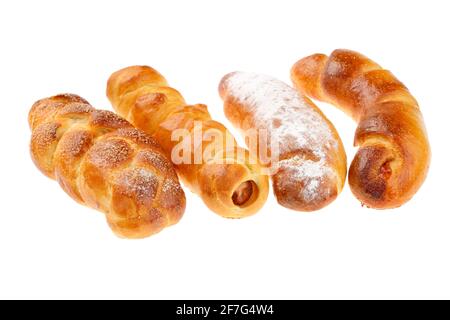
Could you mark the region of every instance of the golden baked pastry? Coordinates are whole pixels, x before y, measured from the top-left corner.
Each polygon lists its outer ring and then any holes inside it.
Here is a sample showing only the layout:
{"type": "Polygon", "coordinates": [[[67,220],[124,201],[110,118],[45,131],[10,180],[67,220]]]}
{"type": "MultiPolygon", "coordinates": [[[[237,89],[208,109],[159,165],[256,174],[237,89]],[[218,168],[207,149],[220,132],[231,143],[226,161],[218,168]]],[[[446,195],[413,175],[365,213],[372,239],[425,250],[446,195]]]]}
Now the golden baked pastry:
{"type": "Polygon", "coordinates": [[[136,129],[125,120],[111,112],[96,110],[83,98],[70,94],[63,94],[37,101],[31,108],[28,119],[32,134],[30,147],[32,159],[38,168],[48,177],[57,180],[64,191],[79,203],[104,212],[108,223],[118,236],[129,238],[141,238],[149,236],[179,221],[185,211],[185,195],[180,186],[175,170],[156,141],[144,133],[136,129]]]}
{"type": "Polygon", "coordinates": [[[187,105],[181,94],[169,86],[165,78],[153,68],[146,66],[132,66],[120,70],[112,74],[108,81],[107,90],[107,95],[115,110],[138,128],[153,136],[171,157],[182,180],[193,192],[198,194],[209,208],[218,214],[230,218],[240,218],[256,213],[265,203],[268,193],[268,177],[262,174],[260,166],[257,161],[252,160],[247,150],[238,147],[230,132],[220,123],[212,119],[205,105],[187,105]],[[190,149],[184,150],[183,158],[189,161],[174,161],[180,146],[190,145],[190,149]],[[222,143],[227,140],[233,142],[234,147],[230,149],[222,143]],[[206,135],[218,135],[222,139],[209,139],[206,135]],[[179,132],[185,132],[175,140],[173,135],[179,132]],[[195,160],[197,154],[201,154],[201,159],[195,160]]]}
{"type": "Polygon", "coordinates": [[[265,75],[241,72],[234,72],[224,76],[219,86],[219,92],[224,102],[224,110],[227,117],[236,127],[245,132],[256,129],[258,135],[266,134],[269,138],[262,142],[258,137],[259,145],[256,151],[261,158],[263,146],[271,155],[271,166],[276,168],[272,176],[274,192],[279,203],[288,208],[301,211],[312,211],[320,209],[332,202],[342,190],[346,176],[346,154],[339,136],[334,127],[317,107],[307,98],[303,96],[290,86],[275,78],[265,75]],[[274,151],[275,146],[278,150],[274,151]]]}
{"type": "Polygon", "coordinates": [[[348,50],[335,50],[330,56],[315,54],[300,60],[291,68],[291,77],[296,87],[305,94],[315,99],[333,104],[349,114],[358,123],[354,143],[359,149],[349,169],[349,184],[356,197],[366,206],[379,209],[396,208],[412,198],[425,180],[429,167],[431,153],[423,118],[416,100],[409,91],[392,73],[361,54],[348,50]]]}

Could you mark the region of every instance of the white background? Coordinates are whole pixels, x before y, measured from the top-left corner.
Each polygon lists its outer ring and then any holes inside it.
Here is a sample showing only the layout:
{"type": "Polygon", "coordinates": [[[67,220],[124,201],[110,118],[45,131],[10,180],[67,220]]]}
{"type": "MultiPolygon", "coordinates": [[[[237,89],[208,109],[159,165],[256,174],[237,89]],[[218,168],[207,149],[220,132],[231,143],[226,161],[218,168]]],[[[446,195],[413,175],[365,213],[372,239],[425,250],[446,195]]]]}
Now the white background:
{"type": "MultiPolygon", "coordinates": [[[[0,265],[0,298],[345,298],[450,298],[450,214],[448,209],[449,113],[449,35],[450,25],[448,1],[373,1],[184,1],[2,1],[0,5],[0,35],[1,149],[0,265]],[[341,196],[327,208],[312,214],[294,212],[277,205],[272,195],[259,215],[241,220],[226,220],[209,211],[198,197],[187,191],[187,210],[181,222],[153,237],[138,241],[120,240],[110,231],[102,214],[77,204],[66,195],[55,182],[44,177],[33,165],[28,151],[29,135],[27,112],[35,100],[62,92],[72,92],[83,96],[98,108],[111,109],[105,95],[106,81],[111,72],[128,65],[147,64],[156,68],[192,103],[207,103],[213,116],[232,129],[223,114],[221,101],[217,93],[218,82],[225,73],[236,70],[263,72],[289,82],[289,68],[301,57],[317,52],[330,53],[335,47],[358,50],[390,70],[408,86],[420,103],[428,128],[434,157],[428,179],[413,200],[397,210],[379,211],[362,208],[346,186],[341,196]]],[[[341,134],[350,161],[355,151],[352,145],[355,124],[337,109],[319,104],[341,134]]]]}

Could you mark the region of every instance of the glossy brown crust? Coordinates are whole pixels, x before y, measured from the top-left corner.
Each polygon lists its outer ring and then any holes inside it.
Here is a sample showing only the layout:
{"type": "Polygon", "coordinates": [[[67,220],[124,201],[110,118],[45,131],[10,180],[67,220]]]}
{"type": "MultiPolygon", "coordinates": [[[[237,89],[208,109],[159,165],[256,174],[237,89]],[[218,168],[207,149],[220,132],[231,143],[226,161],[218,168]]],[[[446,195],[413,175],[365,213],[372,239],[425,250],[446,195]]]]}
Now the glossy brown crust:
{"type": "Polygon", "coordinates": [[[357,198],[366,206],[379,209],[397,208],[412,198],[425,180],[430,162],[431,152],[423,119],[417,102],[405,86],[388,71],[383,69],[377,64],[361,54],[348,50],[335,50],[329,57],[322,54],[316,54],[300,60],[291,68],[291,77],[296,87],[302,92],[316,99],[334,104],[353,117],[358,124],[355,136],[355,144],[359,149],[350,167],[349,174],[350,187],[357,198]]]}
{"type": "Polygon", "coordinates": [[[177,171],[182,179],[194,193],[198,193],[208,207],[221,216],[232,218],[240,218],[254,214],[261,208],[267,199],[268,191],[268,177],[261,174],[261,169],[258,164],[250,161],[250,156],[246,150],[237,147],[225,156],[222,144],[217,146],[218,154],[212,154],[199,164],[195,164],[195,154],[203,154],[216,140],[205,137],[204,133],[211,130],[234,141],[232,135],[222,124],[212,120],[206,106],[201,104],[193,105],[187,105],[182,96],[178,91],[168,86],[166,79],[154,69],[147,66],[132,66],[120,70],[112,74],[108,81],[107,90],[107,95],[115,110],[138,128],[152,135],[161,145],[168,155],[178,155],[180,143],[191,143],[191,154],[184,154],[183,159],[191,159],[190,163],[175,163],[177,171]],[[257,190],[244,204],[238,205],[233,200],[240,196],[236,194],[242,192],[241,184],[252,180],[257,190]],[[185,134],[178,139],[172,140],[172,133],[184,130],[185,134]],[[194,136],[203,137],[201,147],[194,146],[194,136]]]}
{"type": "Polygon", "coordinates": [[[178,222],[184,213],[185,205],[185,196],[173,167],[155,140],[133,127],[127,121],[111,112],[96,110],[85,100],[73,94],[64,94],[40,100],[33,105],[29,113],[29,123],[32,133],[30,148],[32,158],[37,167],[47,176],[57,180],[66,193],[80,203],[104,212],[108,222],[114,232],[119,236],[127,238],[143,238],[158,232],[164,228],[178,222]]]}

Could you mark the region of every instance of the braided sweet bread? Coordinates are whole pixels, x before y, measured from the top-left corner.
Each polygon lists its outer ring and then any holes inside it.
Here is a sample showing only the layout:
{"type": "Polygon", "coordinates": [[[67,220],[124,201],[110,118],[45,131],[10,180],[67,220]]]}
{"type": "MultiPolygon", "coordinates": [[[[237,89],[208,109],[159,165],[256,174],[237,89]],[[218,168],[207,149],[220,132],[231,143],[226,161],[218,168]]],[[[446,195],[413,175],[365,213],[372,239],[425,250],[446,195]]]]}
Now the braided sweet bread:
{"type": "Polygon", "coordinates": [[[119,236],[129,238],[140,238],[149,236],[179,221],[185,210],[185,196],[173,167],[157,143],[150,137],[130,125],[127,121],[108,111],[100,111],[95,109],[83,98],[69,93],[40,100],[33,105],[29,113],[29,123],[32,133],[30,148],[32,158],[37,167],[49,178],[56,179],[67,194],[80,203],[104,212],[107,220],[113,231],[119,236]]]}

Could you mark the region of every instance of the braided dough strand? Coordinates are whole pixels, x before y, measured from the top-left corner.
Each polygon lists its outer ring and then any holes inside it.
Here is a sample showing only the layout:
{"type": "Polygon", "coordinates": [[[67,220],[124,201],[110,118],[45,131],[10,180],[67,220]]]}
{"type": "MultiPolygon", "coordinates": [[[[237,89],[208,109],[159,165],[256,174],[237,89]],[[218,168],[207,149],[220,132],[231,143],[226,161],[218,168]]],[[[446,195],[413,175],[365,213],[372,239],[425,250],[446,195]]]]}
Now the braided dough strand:
{"type": "Polygon", "coordinates": [[[32,132],[30,148],[33,161],[40,170],[50,178],[56,179],[67,194],[80,203],[105,213],[108,222],[114,232],[119,236],[129,238],[143,238],[158,232],[164,228],[178,222],[184,213],[185,205],[185,197],[173,167],[157,143],[150,137],[130,125],[127,121],[108,111],[95,110],[86,100],[71,94],[64,94],[40,100],[34,104],[29,113],[29,122],[32,132]]]}
{"type": "Polygon", "coordinates": [[[187,105],[181,94],[176,90],[168,86],[166,79],[156,70],[147,66],[132,66],[120,70],[112,74],[108,81],[107,90],[107,95],[114,109],[137,127],[151,135],[159,142],[168,155],[174,155],[180,146],[191,146],[182,151],[188,162],[175,163],[177,171],[185,184],[195,193],[199,194],[202,199],[208,207],[219,215],[230,218],[240,218],[254,214],[262,207],[268,197],[268,180],[257,161],[252,160],[247,150],[238,147],[233,136],[222,124],[212,119],[205,105],[187,105]],[[221,137],[223,141],[232,141],[234,146],[230,148],[214,139],[208,139],[207,134],[221,137]],[[178,140],[172,138],[172,134],[182,131],[187,133],[178,140]],[[203,157],[199,161],[195,161],[197,153],[203,157]],[[205,151],[214,150],[210,153],[205,151]]]}

